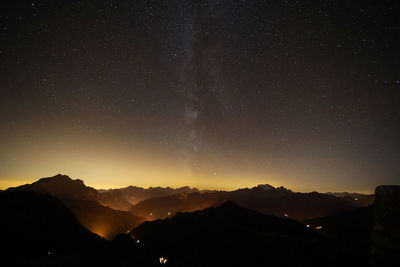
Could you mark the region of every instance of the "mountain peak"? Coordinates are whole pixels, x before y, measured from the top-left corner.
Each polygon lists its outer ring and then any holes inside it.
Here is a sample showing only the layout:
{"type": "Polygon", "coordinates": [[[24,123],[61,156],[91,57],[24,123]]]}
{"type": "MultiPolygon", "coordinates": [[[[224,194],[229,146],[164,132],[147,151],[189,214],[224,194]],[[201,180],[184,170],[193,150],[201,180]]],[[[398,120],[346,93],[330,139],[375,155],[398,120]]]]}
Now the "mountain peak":
{"type": "Polygon", "coordinates": [[[60,185],[71,186],[83,188],[91,188],[89,187],[88,187],[84,184],[83,180],[77,179],[73,179],[68,176],[69,175],[57,174],[57,175],[50,177],[42,178],[32,184],[43,184],[48,183],[60,185]]]}
{"type": "Polygon", "coordinates": [[[58,174],[51,177],[42,178],[32,184],[28,184],[21,186],[13,188],[9,188],[8,190],[31,190],[39,193],[46,194],[62,198],[72,198],[92,200],[96,200],[97,191],[93,188],[86,186],[82,180],[78,179],[71,179],[68,175],[58,174]]]}
{"type": "Polygon", "coordinates": [[[62,174],[58,174],[52,177],[53,178],[59,178],[68,179],[72,179],[67,175],[62,174]]]}
{"type": "Polygon", "coordinates": [[[270,190],[275,190],[276,188],[268,184],[259,184],[257,187],[261,189],[269,191],[270,190]]]}
{"type": "Polygon", "coordinates": [[[69,176],[61,174],[57,174],[57,175],[50,177],[42,178],[37,181],[38,182],[48,182],[52,181],[63,182],[69,182],[74,180],[69,177],[69,176]]]}
{"type": "Polygon", "coordinates": [[[236,208],[241,207],[238,204],[231,200],[228,200],[226,201],[219,206],[219,208],[236,208]]]}

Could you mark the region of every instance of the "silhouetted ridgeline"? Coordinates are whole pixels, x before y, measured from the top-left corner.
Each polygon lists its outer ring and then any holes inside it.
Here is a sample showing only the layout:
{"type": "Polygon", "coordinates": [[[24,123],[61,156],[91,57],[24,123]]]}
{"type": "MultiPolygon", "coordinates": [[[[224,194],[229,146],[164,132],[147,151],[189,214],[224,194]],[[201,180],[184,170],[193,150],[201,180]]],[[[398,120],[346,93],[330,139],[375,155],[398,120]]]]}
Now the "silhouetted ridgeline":
{"type": "Polygon", "coordinates": [[[175,189],[171,188],[152,187],[147,189],[131,186],[125,188],[109,190],[99,190],[86,186],[81,179],[74,180],[65,175],[59,175],[53,177],[43,178],[33,183],[9,189],[7,190],[31,190],[35,192],[52,195],[60,199],[74,214],[80,223],[93,232],[110,239],[120,233],[126,232],[138,225],[143,221],[169,217],[178,212],[188,212],[219,205],[228,200],[232,200],[245,207],[268,214],[300,220],[322,216],[346,210],[351,210],[358,206],[366,205],[365,201],[358,201],[359,199],[374,200],[367,195],[344,193],[339,197],[332,194],[323,194],[315,192],[307,193],[296,193],[283,187],[276,188],[269,185],[261,185],[251,188],[240,189],[233,191],[200,191],[195,188],[183,187],[175,189]],[[111,207],[123,209],[123,211],[116,210],[111,207]],[[133,206],[138,200],[144,200],[133,206]],[[130,212],[125,211],[128,208],[130,212]]]}
{"type": "Polygon", "coordinates": [[[151,187],[147,189],[140,187],[133,186],[129,186],[125,188],[105,190],[99,190],[99,202],[107,206],[109,206],[115,209],[124,210],[128,211],[136,204],[141,201],[152,198],[157,197],[163,197],[176,194],[185,193],[199,192],[199,190],[195,188],[191,188],[187,186],[181,187],[176,189],[168,187],[164,188],[160,187],[151,187]]]}
{"type": "MultiPolygon", "coordinates": [[[[0,193],[0,203],[2,238],[0,256],[5,266],[25,265],[82,266],[158,266],[162,263],[171,266],[398,266],[399,245],[399,187],[385,187],[377,187],[376,205],[372,206],[339,212],[300,223],[292,219],[269,215],[245,208],[231,201],[224,202],[217,206],[193,212],[177,213],[166,219],[145,222],[130,232],[137,239],[132,239],[131,235],[120,234],[112,241],[108,241],[88,231],[80,225],[71,212],[57,199],[51,196],[22,190],[10,190],[0,193]]],[[[94,201],[75,199],[75,205],[80,206],[94,201]]]]}
{"type": "Polygon", "coordinates": [[[132,231],[133,235],[145,245],[149,245],[154,253],[167,258],[175,266],[269,266],[292,266],[305,263],[304,256],[310,257],[311,263],[322,262],[320,248],[323,241],[319,235],[296,221],[263,214],[243,208],[229,200],[218,207],[205,209],[191,213],[178,213],[171,218],[143,223],[132,231]]]}
{"type": "Polygon", "coordinates": [[[375,196],[374,194],[363,194],[357,193],[341,192],[337,192],[331,193],[333,192],[328,192],[325,194],[328,194],[343,198],[344,198],[350,202],[354,203],[356,206],[361,207],[365,207],[370,205],[374,202],[375,196]]]}
{"type": "Polygon", "coordinates": [[[67,176],[63,175],[56,175],[55,177],[43,178],[34,183],[7,189],[7,191],[32,191],[53,196],[61,200],[72,212],[81,224],[91,231],[109,239],[113,238],[120,233],[128,231],[140,224],[144,220],[129,212],[114,210],[114,209],[100,205],[97,200],[99,195],[97,190],[87,186],[80,180],[73,180],[67,176]]]}
{"type": "Polygon", "coordinates": [[[16,187],[7,189],[9,191],[14,190],[33,191],[38,193],[51,195],[59,198],[89,200],[97,200],[98,196],[97,190],[91,187],[86,186],[82,180],[78,179],[73,180],[66,175],[59,174],[52,177],[42,178],[35,182],[31,184],[27,184],[16,187]]]}
{"type": "Polygon", "coordinates": [[[159,198],[153,198],[138,203],[130,210],[135,214],[148,220],[168,217],[176,212],[194,211],[200,209],[212,206],[217,206],[226,200],[231,200],[247,208],[255,210],[267,214],[271,214],[282,217],[286,216],[292,218],[299,220],[327,215],[336,212],[355,209],[357,206],[346,198],[336,197],[336,196],[314,192],[308,193],[295,193],[289,190],[281,188],[265,189],[259,186],[249,189],[240,189],[235,191],[229,192],[198,193],[198,192],[188,194],[186,193],[159,198]]]}

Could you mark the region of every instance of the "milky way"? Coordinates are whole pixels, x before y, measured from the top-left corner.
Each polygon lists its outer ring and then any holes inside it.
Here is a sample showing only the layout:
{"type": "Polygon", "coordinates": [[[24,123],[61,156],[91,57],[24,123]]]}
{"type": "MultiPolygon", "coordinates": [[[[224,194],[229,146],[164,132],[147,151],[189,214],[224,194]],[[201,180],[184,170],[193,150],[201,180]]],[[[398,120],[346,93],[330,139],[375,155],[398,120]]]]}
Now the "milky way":
{"type": "Polygon", "coordinates": [[[221,69],[220,71],[221,60],[220,55],[223,48],[222,44],[223,40],[223,22],[217,15],[215,9],[218,8],[211,3],[206,1],[199,6],[192,6],[193,19],[188,22],[190,30],[187,34],[190,36],[187,41],[189,45],[185,45],[185,55],[188,59],[188,63],[184,65],[184,69],[183,92],[186,99],[184,104],[185,136],[189,151],[190,163],[195,167],[198,163],[195,154],[201,154],[201,146],[206,133],[210,129],[215,129],[218,125],[218,121],[222,120],[221,112],[223,112],[224,92],[223,84],[221,82],[221,69]]]}

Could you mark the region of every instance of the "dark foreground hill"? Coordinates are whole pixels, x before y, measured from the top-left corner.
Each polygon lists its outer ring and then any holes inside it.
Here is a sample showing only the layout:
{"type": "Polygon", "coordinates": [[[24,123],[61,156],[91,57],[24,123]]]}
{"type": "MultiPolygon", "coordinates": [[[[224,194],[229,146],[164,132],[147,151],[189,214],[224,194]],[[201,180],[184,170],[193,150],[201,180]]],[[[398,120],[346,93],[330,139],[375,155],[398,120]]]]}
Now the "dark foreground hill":
{"type": "Polygon", "coordinates": [[[191,213],[179,213],[169,219],[145,222],[131,232],[146,247],[152,250],[155,256],[166,258],[171,266],[347,266],[346,262],[352,262],[353,255],[337,247],[331,246],[322,235],[300,223],[290,219],[286,219],[264,214],[244,208],[232,202],[228,201],[218,207],[209,208],[191,213]]]}
{"type": "Polygon", "coordinates": [[[64,206],[62,202],[52,196],[35,193],[31,191],[7,191],[0,193],[0,212],[2,216],[0,222],[1,239],[0,252],[1,266],[129,266],[156,266],[157,261],[146,254],[146,251],[141,250],[129,236],[122,242],[118,239],[111,242],[89,231],[80,225],[72,213],[64,206]]]}
{"type": "Polygon", "coordinates": [[[386,266],[400,266],[400,186],[378,186],[375,191],[375,203],[367,207],[364,207],[353,210],[331,214],[326,216],[303,221],[312,228],[322,228],[318,231],[334,246],[340,246],[352,252],[358,260],[354,264],[377,267],[386,266]]]}
{"type": "Polygon", "coordinates": [[[364,266],[368,265],[370,261],[370,256],[372,243],[371,236],[374,218],[373,216],[374,210],[374,206],[372,205],[367,207],[358,208],[354,210],[341,212],[328,215],[323,217],[315,218],[303,221],[303,223],[307,225],[312,229],[318,229],[318,231],[329,242],[334,246],[339,247],[351,252],[356,260],[354,262],[364,266]]]}
{"type": "Polygon", "coordinates": [[[39,264],[53,264],[58,263],[69,264],[87,261],[97,263],[96,250],[100,251],[106,248],[105,240],[90,232],[80,225],[68,209],[58,200],[53,197],[32,192],[14,191],[16,192],[0,192],[0,211],[3,217],[0,221],[1,237],[1,261],[15,264],[20,263],[39,264]],[[81,255],[85,255],[84,259],[81,255]]]}
{"type": "Polygon", "coordinates": [[[123,233],[139,225],[144,220],[129,212],[116,210],[99,204],[98,200],[98,192],[94,188],[88,187],[79,179],[74,180],[67,176],[61,174],[47,178],[43,178],[33,183],[7,189],[7,191],[31,191],[56,197],[64,203],[73,213],[81,224],[89,230],[110,240],[120,233],[123,233]]]}

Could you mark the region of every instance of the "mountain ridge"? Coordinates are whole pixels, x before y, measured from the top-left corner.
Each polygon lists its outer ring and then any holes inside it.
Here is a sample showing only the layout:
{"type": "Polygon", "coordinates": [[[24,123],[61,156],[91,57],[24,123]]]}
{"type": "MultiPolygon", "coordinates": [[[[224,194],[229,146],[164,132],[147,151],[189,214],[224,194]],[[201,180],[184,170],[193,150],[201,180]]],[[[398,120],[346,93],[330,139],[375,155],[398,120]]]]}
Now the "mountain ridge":
{"type": "MultiPolygon", "coordinates": [[[[132,235],[149,247],[155,255],[161,255],[176,266],[265,266],[269,264],[276,266],[294,266],[299,260],[303,263],[305,255],[315,255],[315,261],[319,261],[319,249],[314,248],[315,244],[322,242],[322,237],[316,232],[308,228],[304,225],[294,220],[265,214],[245,208],[232,201],[227,201],[218,206],[192,212],[178,213],[170,218],[145,222],[131,231],[132,235]],[[291,253],[291,257],[284,257],[289,252],[291,253]]],[[[313,262],[310,266],[316,266],[313,262]]]]}
{"type": "Polygon", "coordinates": [[[349,196],[341,197],[316,192],[306,193],[294,192],[284,187],[275,187],[268,184],[262,184],[249,188],[242,188],[232,191],[216,191],[200,190],[186,186],[177,188],[165,187],[150,187],[146,189],[135,186],[129,186],[124,188],[99,191],[84,184],[83,180],[73,179],[66,175],[58,174],[52,177],[41,178],[33,183],[7,189],[7,191],[21,190],[25,191],[29,190],[54,196],[60,199],[77,217],[80,223],[88,229],[109,239],[120,233],[130,230],[144,221],[170,217],[178,212],[190,212],[219,205],[227,200],[231,200],[247,208],[268,214],[300,220],[327,215],[327,214],[356,208],[363,201],[357,201],[349,196]]]}
{"type": "Polygon", "coordinates": [[[241,205],[247,208],[259,211],[265,214],[271,214],[276,216],[293,218],[299,220],[326,215],[330,213],[346,210],[350,210],[357,207],[354,203],[346,199],[316,192],[306,193],[299,193],[293,192],[284,188],[278,188],[265,190],[261,187],[254,187],[250,189],[246,188],[228,192],[200,193],[198,192],[186,194],[181,194],[164,197],[154,198],[142,201],[135,205],[131,210],[134,213],[149,220],[170,217],[174,212],[192,211],[218,205],[227,200],[232,200],[241,205]]]}
{"type": "Polygon", "coordinates": [[[51,177],[42,178],[31,184],[27,184],[17,187],[8,188],[5,192],[24,191],[32,191],[37,193],[49,195],[58,198],[77,218],[79,223],[91,231],[108,239],[110,239],[122,232],[128,231],[143,222],[143,219],[130,212],[125,211],[115,210],[107,206],[103,206],[98,200],[98,193],[96,189],[86,186],[82,180],[78,179],[72,179],[66,175],[59,174],[51,177]]]}

